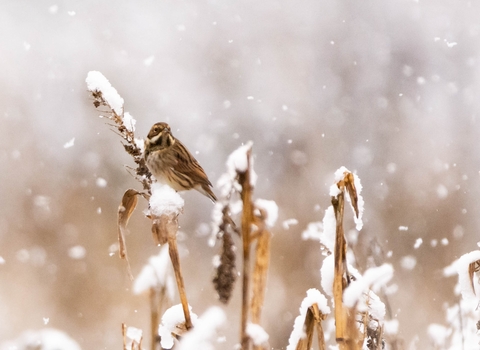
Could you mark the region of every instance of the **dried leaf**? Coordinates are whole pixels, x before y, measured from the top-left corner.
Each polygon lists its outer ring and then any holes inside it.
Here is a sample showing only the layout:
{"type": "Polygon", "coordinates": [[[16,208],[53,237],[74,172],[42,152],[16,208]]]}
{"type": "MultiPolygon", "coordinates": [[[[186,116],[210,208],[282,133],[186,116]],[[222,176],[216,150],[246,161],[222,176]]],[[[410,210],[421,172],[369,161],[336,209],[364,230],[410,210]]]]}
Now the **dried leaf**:
{"type": "Polygon", "coordinates": [[[305,318],[303,329],[305,333],[305,336],[300,339],[297,344],[296,349],[297,350],[307,350],[311,349],[312,342],[313,338],[315,319],[312,308],[311,307],[306,310],[308,311],[307,312],[305,318]]]}
{"type": "Polygon", "coordinates": [[[137,204],[138,200],[137,196],[139,192],[133,189],[129,189],[124,193],[121,204],[118,209],[118,237],[120,246],[119,251],[120,256],[122,259],[126,259],[126,250],[125,239],[126,227],[128,223],[129,219],[135,208],[137,204]]]}
{"type": "Polygon", "coordinates": [[[118,222],[117,220],[118,228],[119,252],[120,257],[126,260],[127,264],[127,269],[130,279],[133,280],[133,277],[128,259],[126,246],[125,239],[126,229],[129,219],[135,208],[137,204],[138,200],[137,195],[140,194],[137,190],[129,189],[124,193],[121,204],[118,209],[118,222]]]}
{"type": "Polygon", "coordinates": [[[163,216],[158,217],[156,216],[152,216],[152,230],[153,238],[155,242],[156,245],[162,245],[168,242],[168,232],[167,225],[169,220],[168,216],[163,215],[163,216]]]}
{"type": "Polygon", "coordinates": [[[354,175],[350,172],[346,173],[345,172],[345,176],[344,181],[351,200],[352,205],[355,211],[356,216],[358,219],[359,215],[358,202],[358,197],[356,189],[354,182],[354,175]]]}

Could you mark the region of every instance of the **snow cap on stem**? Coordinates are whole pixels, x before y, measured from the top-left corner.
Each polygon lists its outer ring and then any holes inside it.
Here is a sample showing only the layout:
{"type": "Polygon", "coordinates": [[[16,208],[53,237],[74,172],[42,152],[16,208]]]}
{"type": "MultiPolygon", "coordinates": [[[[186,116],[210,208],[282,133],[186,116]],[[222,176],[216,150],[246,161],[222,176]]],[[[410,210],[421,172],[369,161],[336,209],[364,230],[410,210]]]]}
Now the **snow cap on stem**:
{"type": "Polygon", "coordinates": [[[86,81],[88,90],[92,92],[101,92],[104,99],[119,117],[123,114],[124,99],[119,95],[117,91],[110,83],[103,74],[98,71],[90,71],[87,76],[86,81]]]}

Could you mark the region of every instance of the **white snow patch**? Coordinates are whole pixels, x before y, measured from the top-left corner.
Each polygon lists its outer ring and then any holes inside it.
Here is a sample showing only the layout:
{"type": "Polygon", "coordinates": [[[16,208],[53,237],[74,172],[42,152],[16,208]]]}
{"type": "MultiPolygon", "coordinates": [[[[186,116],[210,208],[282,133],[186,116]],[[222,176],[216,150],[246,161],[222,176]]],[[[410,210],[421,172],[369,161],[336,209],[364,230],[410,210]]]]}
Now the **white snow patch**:
{"type": "Polygon", "coordinates": [[[307,291],[307,297],[303,299],[300,308],[300,315],[296,317],[293,330],[289,338],[289,344],[285,350],[292,350],[296,349],[299,340],[306,336],[304,329],[304,323],[308,308],[314,304],[317,304],[319,310],[322,314],[327,315],[330,313],[330,309],[327,304],[327,300],[323,294],[319,290],[312,288],[307,291]]]}
{"type": "MultiPolygon", "coordinates": [[[[349,195],[345,194],[346,199],[351,205],[352,209],[354,212],[354,221],[356,225],[356,228],[359,232],[362,228],[363,224],[364,200],[361,194],[363,187],[360,179],[356,174],[352,173],[354,177],[354,185],[356,189],[357,196],[358,218],[354,209],[349,195]]],[[[330,187],[330,196],[336,197],[340,192],[337,185],[338,182],[344,179],[346,173],[351,173],[346,167],[343,166],[336,170],[334,176],[335,180],[335,184],[330,187]]]]}
{"type": "Polygon", "coordinates": [[[443,199],[447,197],[448,197],[449,192],[446,186],[442,184],[439,184],[436,189],[437,196],[439,199],[443,199]]]}
{"type": "Polygon", "coordinates": [[[86,248],[80,245],[76,245],[76,246],[71,247],[68,252],[69,257],[75,260],[79,260],[84,258],[86,254],[86,248]]]}
{"type": "Polygon", "coordinates": [[[166,287],[166,294],[172,301],[175,292],[173,276],[169,257],[168,244],[164,244],[160,249],[160,252],[156,255],[150,257],[147,264],[142,269],[140,273],[135,280],[133,286],[133,290],[134,294],[140,294],[145,292],[152,288],[158,290],[166,287]]]}
{"type": "Polygon", "coordinates": [[[107,182],[104,178],[98,177],[96,180],[96,185],[101,188],[105,188],[107,186],[107,182]]]}
{"type": "Polygon", "coordinates": [[[52,328],[45,328],[37,331],[31,330],[24,331],[16,340],[0,343],[0,349],[10,350],[23,349],[32,349],[51,350],[81,350],[80,345],[62,331],[52,328]]]}
{"type": "Polygon", "coordinates": [[[214,344],[213,344],[217,329],[226,322],[226,316],[224,311],[220,307],[214,306],[206,310],[196,322],[194,328],[186,334],[183,337],[179,345],[178,350],[189,350],[193,349],[214,350],[215,348],[214,344]]]}
{"type": "Polygon", "coordinates": [[[86,81],[88,90],[92,92],[102,92],[103,97],[110,107],[114,110],[117,115],[121,116],[123,113],[124,100],[118,93],[117,91],[103,75],[103,74],[97,71],[90,71],[87,76],[86,81]]]}
{"type": "Polygon", "coordinates": [[[337,185],[336,183],[332,185],[331,184],[329,191],[329,195],[332,197],[337,197],[341,192],[341,191],[337,185]]]}
{"type": "Polygon", "coordinates": [[[145,143],[144,139],[140,139],[136,138],[134,140],[135,144],[140,150],[143,155],[144,152],[145,143]]]}
{"type": "Polygon", "coordinates": [[[156,216],[167,215],[179,215],[183,210],[184,205],[184,201],[182,197],[172,188],[166,184],[158,183],[152,183],[151,188],[152,194],[149,201],[149,210],[151,214],[156,216]]]}
{"type": "Polygon", "coordinates": [[[48,10],[51,14],[55,14],[57,13],[59,8],[58,5],[54,5],[50,6],[48,10]]]}
{"type": "Polygon", "coordinates": [[[411,255],[407,255],[407,256],[402,257],[400,263],[401,267],[406,270],[413,270],[415,267],[417,263],[417,258],[411,255]]]}
{"type": "MultiPolygon", "coordinates": [[[[252,149],[253,142],[251,141],[241,146],[233,152],[230,155],[226,162],[227,172],[221,175],[217,183],[217,188],[219,188],[223,197],[228,197],[234,189],[239,192],[241,191],[241,187],[237,179],[237,173],[241,173],[246,171],[248,166],[247,152],[252,149]]],[[[250,185],[255,186],[257,176],[253,167],[254,164],[253,157],[250,157],[250,185]]]]}
{"type": "Polygon", "coordinates": [[[400,231],[408,231],[409,227],[408,229],[408,226],[399,226],[398,229],[400,231]]]}
{"type": "Polygon", "coordinates": [[[452,329],[439,324],[438,324],[433,323],[428,326],[427,332],[429,337],[435,346],[435,348],[440,347],[438,348],[443,348],[445,347],[447,338],[450,336],[452,329]]]}
{"type": "Polygon", "coordinates": [[[274,226],[277,220],[278,216],[278,207],[275,201],[272,200],[258,199],[256,200],[255,201],[255,207],[259,209],[264,210],[266,213],[266,218],[265,223],[266,221],[267,226],[272,227],[274,226]]]}
{"type": "Polygon", "coordinates": [[[75,138],[74,136],[73,138],[66,142],[63,146],[64,149],[70,148],[74,146],[75,138]]]}
{"type": "Polygon", "coordinates": [[[253,143],[254,142],[250,141],[241,146],[230,155],[227,161],[227,167],[229,168],[231,173],[235,172],[246,172],[248,167],[247,152],[253,147],[253,143]]]}
{"type": "MultiPolygon", "coordinates": [[[[181,326],[185,323],[185,319],[181,303],[173,306],[166,310],[162,317],[162,320],[158,330],[161,337],[161,344],[162,348],[169,349],[173,348],[174,342],[174,338],[171,334],[182,334],[184,326],[181,326]]],[[[190,314],[192,323],[195,327],[198,316],[191,311],[191,306],[189,305],[190,314]]]]}
{"type": "Polygon", "coordinates": [[[313,222],[308,224],[307,229],[302,232],[302,239],[305,240],[309,239],[318,240],[326,248],[329,253],[334,251],[335,238],[336,232],[336,221],[333,206],[329,206],[325,211],[324,217],[322,222],[313,222]]]}
{"type": "Polygon", "coordinates": [[[323,223],[321,222],[312,222],[307,225],[307,229],[302,232],[302,239],[305,240],[310,240],[308,239],[320,241],[320,238],[323,231],[323,223]]]}
{"type": "Polygon", "coordinates": [[[378,267],[373,267],[369,269],[361,276],[355,280],[345,289],[343,298],[344,302],[347,307],[353,307],[357,303],[361,296],[371,288],[374,292],[378,292],[379,289],[387,284],[393,276],[393,268],[391,264],[384,264],[378,267]]]}
{"type": "Polygon", "coordinates": [[[413,247],[415,248],[413,249],[418,249],[422,244],[423,243],[423,239],[421,238],[417,238],[415,242],[413,247]]]}
{"type": "Polygon", "coordinates": [[[385,320],[384,324],[384,328],[385,334],[390,335],[394,335],[398,334],[399,326],[399,321],[396,319],[392,319],[390,320],[385,320]]]}
{"type": "Polygon", "coordinates": [[[467,300],[476,298],[476,289],[478,292],[480,285],[479,287],[478,279],[473,278],[474,284],[474,289],[472,289],[472,283],[470,279],[469,270],[469,265],[474,262],[480,259],[480,250],[476,250],[469,253],[463,255],[459,258],[455,264],[458,273],[460,289],[463,299],[467,300]]]}
{"type": "Polygon", "coordinates": [[[155,58],[155,56],[153,55],[150,56],[143,60],[143,62],[145,66],[151,66],[155,58]]]}
{"type": "Polygon", "coordinates": [[[330,254],[324,258],[322,265],[320,269],[321,280],[321,285],[323,290],[328,296],[333,297],[334,270],[334,254],[330,254]]]}
{"type": "MultiPolygon", "coordinates": [[[[285,220],[282,222],[282,226],[285,230],[289,230],[290,226],[293,226],[298,224],[298,220],[294,218],[290,218],[290,219],[285,220]]],[[[302,237],[303,239],[303,236],[302,237]]]]}
{"type": "Polygon", "coordinates": [[[128,131],[133,132],[135,131],[135,127],[136,121],[129,112],[125,112],[123,116],[123,122],[128,131]]]}
{"type": "Polygon", "coordinates": [[[317,222],[309,223],[306,230],[302,234],[302,239],[306,240],[307,239],[319,240],[322,245],[330,252],[334,251],[335,238],[336,232],[336,221],[333,206],[329,206],[325,211],[323,222],[317,222]]]}
{"type": "Polygon", "coordinates": [[[138,345],[142,339],[143,335],[143,331],[140,329],[133,327],[128,327],[126,331],[126,338],[132,342],[136,342],[138,345]]]}
{"type": "Polygon", "coordinates": [[[263,329],[260,325],[248,322],[246,329],[246,334],[251,338],[254,345],[256,346],[260,346],[268,341],[269,337],[268,333],[263,329]]]}

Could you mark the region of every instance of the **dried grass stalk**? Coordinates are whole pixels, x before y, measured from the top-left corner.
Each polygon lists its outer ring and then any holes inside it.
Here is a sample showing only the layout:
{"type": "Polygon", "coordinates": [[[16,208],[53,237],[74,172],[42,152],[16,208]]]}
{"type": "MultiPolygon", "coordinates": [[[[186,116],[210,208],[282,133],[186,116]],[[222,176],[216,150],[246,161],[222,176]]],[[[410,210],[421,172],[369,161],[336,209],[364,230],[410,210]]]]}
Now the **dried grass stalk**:
{"type": "Polygon", "coordinates": [[[323,329],[321,323],[321,321],[325,319],[327,315],[323,315],[319,310],[317,304],[313,304],[312,306],[308,308],[304,323],[305,337],[301,338],[296,346],[296,350],[310,350],[312,346],[313,336],[315,329],[317,330],[317,334],[318,344],[320,350],[325,350],[326,346],[324,338],[323,329]]]}
{"type": "Polygon", "coordinates": [[[336,221],[336,233],[334,253],[334,282],[333,289],[335,309],[336,335],[336,340],[341,349],[360,349],[358,329],[356,322],[356,312],[355,308],[347,308],[343,303],[343,292],[350,282],[346,259],[347,245],[344,233],[343,225],[345,197],[345,190],[349,191],[348,192],[357,218],[359,214],[358,203],[358,197],[354,182],[354,177],[352,173],[346,172],[343,179],[336,183],[340,191],[337,196],[332,197],[332,204],[334,209],[336,221]]]}
{"type": "Polygon", "coordinates": [[[247,152],[247,168],[245,172],[238,172],[238,181],[242,188],[241,193],[241,198],[243,205],[241,224],[241,231],[243,247],[243,272],[242,295],[242,306],[241,329],[241,350],[247,350],[249,347],[250,339],[246,332],[247,322],[248,322],[249,300],[250,276],[250,249],[252,225],[254,224],[253,206],[252,199],[253,186],[251,184],[251,148],[247,152]]]}
{"type": "MultiPolygon", "coordinates": [[[[258,232],[257,244],[256,248],[254,269],[253,274],[253,278],[251,310],[251,318],[253,323],[260,324],[261,313],[264,301],[269,263],[270,255],[270,251],[271,233],[265,229],[265,222],[260,221],[261,228],[258,232]]],[[[263,218],[265,214],[262,209],[263,218]]]]}
{"type": "Polygon", "coordinates": [[[177,244],[176,240],[176,236],[178,228],[178,216],[174,215],[170,219],[165,226],[168,239],[169,253],[172,264],[174,269],[177,285],[182,306],[185,318],[185,325],[187,330],[193,327],[191,319],[190,312],[188,305],[184,282],[181,270],[180,262],[177,244]]]}

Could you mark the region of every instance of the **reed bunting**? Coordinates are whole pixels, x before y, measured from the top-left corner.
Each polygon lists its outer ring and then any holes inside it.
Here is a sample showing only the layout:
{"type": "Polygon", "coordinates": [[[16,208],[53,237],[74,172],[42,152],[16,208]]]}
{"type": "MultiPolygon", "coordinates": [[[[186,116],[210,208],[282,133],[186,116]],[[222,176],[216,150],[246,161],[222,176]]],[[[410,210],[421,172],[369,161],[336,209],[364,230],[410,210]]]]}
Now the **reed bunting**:
{"type": "Polygon", "coordinates": [[[145,141],[145,160],[150,172],[154,175],[158,182],[165,183],[177,191],[194,189],[200,192],[215,202],[217,198],[211,189],[212,185],[203,169],[198,162],[182,143],[172,135],[170,127],[167,123],[160,122],[153,125],[145,141]]]}

